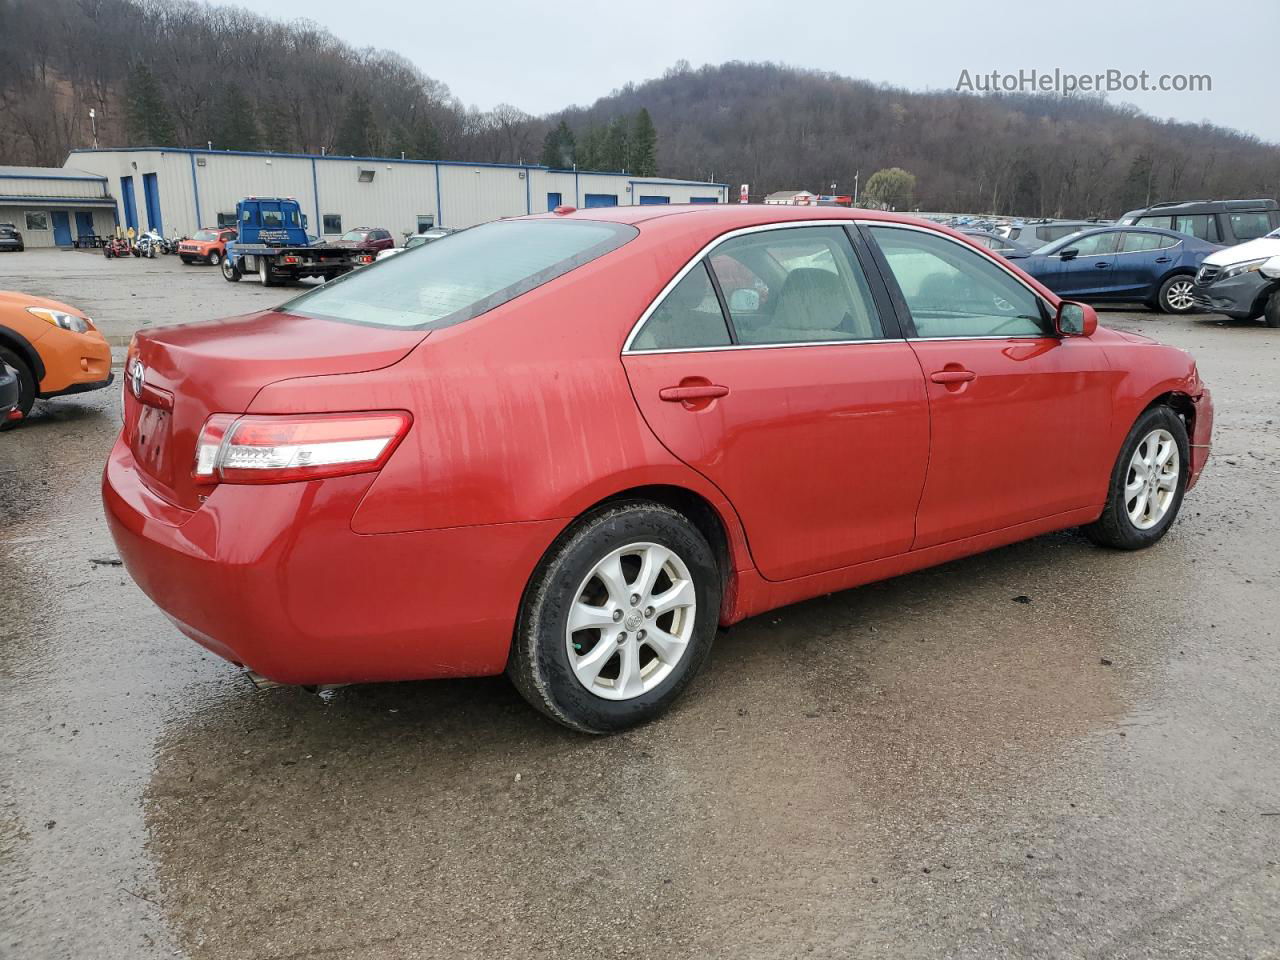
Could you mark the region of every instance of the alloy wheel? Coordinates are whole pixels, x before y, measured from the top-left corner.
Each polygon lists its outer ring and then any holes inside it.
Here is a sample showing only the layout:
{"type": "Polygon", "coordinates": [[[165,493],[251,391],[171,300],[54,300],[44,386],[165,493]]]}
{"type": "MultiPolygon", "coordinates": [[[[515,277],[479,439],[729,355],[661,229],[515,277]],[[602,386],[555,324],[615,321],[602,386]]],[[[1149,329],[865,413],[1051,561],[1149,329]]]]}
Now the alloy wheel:
{"type": "Polygon", "coordinates": [[[1179,280],[1170,285],[1166,294],[1166,299],[1169,306],[1173,311],[1180,312],[1188,310],[1192,307],[1194,302],[1192,292],[1193,285],[1191,280],[1179,280]]]}
{"type": "Polygon", "coordinates": [[[570,609],[566,631],[567,656],[575,677],[590,693],[609,700],[631,700],[660,686],[683,657],[692,637],[696,615],[696,591],[687,565],[673,550],[653,542],[634,543],[612,551],[597,563],[580,584],[570,609]]]}
{"type": "Polygon", "coordinates": [[[1171,433],[1163,428],[1148,433],[1135,449],[1130,461],[1124,489],[1125,509],[1132,524],[1139,530],[1148,530],[1155,526],[1165,517],[1175,500],[1180,473],[1180,457],[1177,443],[1171,433]]]}

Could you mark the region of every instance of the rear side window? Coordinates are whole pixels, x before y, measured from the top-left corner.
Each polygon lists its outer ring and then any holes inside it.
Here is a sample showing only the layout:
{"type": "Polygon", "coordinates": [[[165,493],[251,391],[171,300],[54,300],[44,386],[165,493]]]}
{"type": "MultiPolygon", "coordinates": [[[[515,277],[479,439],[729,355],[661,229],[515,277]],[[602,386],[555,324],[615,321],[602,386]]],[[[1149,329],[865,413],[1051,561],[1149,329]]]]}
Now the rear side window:
{"type": "Polygon", "coordinates": [[[629,225],[589,221],[511,220],[485,224],[451,236],[448,243],[430,243],[355,272],[295,298],[280,308],[292,314],[329,318],[370,325],[409,328],[438,328],[474,318],[625,244],[639,233],[629,225]]]}
{"type": "Polygon", "coordinates": [[[1174,239],[1160,234],[1139,232],[1124,232],[1119,252],[1126,253],[1150,251],[1170,247],[1178,243],[1174,239]]]}
{"type": "MultiPolygon", "coordinates": [[[[1137,218],[1134,222],[1134,225],[1166,229],[1171,229],[1171,216],[1145,216],[1137,218]]],[[[1178,220],[1189,220],[1189,217],[1179,217],[1178,220]]]]}
{"type": "Polygon", "coordinates": [[[738,340],[743,344],[778,344],[881,339],[884,334],[867,282],[845,232],[839,227],[822,226],[770,230],[731,238],[713,251],[711,266],[720,283],[738,340]]]}
{"type": "Polygon", "coordinates": [[[1256,212],[1254,213],[1234,213],[1230,215],[1232,231],[1238,240],[1243,241],[1255,239],[1265,236],[1271,230],[1268,214],[1264,212],[1256,212]]]}
{"type": "Polygon", "coordinates": [[[1172,217],[1172,229],[1178,232],[1204,240],[1215,243],[1219,241],[1219,235],[1216,215],[1203,214],[1201,215],[1184,215],[1172,217]]]}
{"type": "Polygon", "coordinates": [[[662,350],[703,348],[729,345],[731,341],[719,301],[708,274],[706,262],[702,261],[687,273],[683,279],[667,294],[645,323],[632,343],[632,350],[662,350]]]}

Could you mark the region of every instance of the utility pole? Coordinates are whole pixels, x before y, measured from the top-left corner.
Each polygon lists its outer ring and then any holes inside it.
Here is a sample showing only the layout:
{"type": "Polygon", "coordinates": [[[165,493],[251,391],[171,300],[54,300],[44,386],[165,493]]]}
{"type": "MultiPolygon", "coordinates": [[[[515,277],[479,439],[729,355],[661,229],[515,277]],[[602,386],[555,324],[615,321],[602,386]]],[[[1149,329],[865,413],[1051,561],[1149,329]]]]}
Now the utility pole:
{"type": "Polygon", "coordinates": [[[858,202],[858,194],[860,174],[860,169],[855,174],[854,188],[852,198],[852,206],[857,208],[858,202]]]}
{"type": "Polygon", "coordinates": [[[89,117],[91,121],[92,131],[92,144],[95,149],[99,146],[98,138],[96,128],[96,110],[93,108],[89,108],[89,117]]]}

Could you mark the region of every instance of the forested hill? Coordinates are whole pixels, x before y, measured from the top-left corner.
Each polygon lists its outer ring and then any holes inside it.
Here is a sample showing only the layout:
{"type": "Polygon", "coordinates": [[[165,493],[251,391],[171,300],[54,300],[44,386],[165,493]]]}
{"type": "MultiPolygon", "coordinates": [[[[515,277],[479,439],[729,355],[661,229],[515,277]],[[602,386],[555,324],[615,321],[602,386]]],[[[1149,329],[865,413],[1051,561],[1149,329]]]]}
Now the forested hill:
{"type": "Polygon", "coordinates": [[[536,118],[509,104],[482,111],[463,105],[443,83],[392,52],[354,49],[312,23],[273,21],[239,8],[208,6],[180,0],[0,0],[0,163],[61,165],[69,149],[93,143],[92,108],[100,145],[179,145],[494,162],[524,161],[750,184],[753,198],[780,189],[851,192],[855,175],[898,166],[914,176],[914,190],[899,205],[928,209],[1044,215],[1115,215],[1151,198],[1274,196],[1280,191],[1280,148],[1219,127],[1168,123],[1088,98],[985,97],[909,92],[833,75],[769,64],[730,63],[694,69],[679,63],[661,78],[626,87],[587,106],[536,118]]]}

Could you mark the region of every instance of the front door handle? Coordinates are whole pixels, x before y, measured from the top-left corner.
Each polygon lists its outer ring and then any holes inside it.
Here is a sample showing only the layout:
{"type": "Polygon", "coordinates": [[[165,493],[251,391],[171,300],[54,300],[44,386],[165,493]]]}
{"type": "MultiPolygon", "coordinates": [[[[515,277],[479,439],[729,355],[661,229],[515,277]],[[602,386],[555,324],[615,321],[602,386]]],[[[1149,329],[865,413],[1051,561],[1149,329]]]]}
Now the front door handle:
{"type": "Polygon", "coordinates": [[[934,383],[943,384],[954,384],[972,381],[976,378],[976,374],[968,370],[944,370],[932,373],[930,378],[934,383]]]}
{"type": "Polygon", "coordinates": [[[659,396],[662,401],[671,402],[683,402],[714,399],[726,396],[729,392],[729,388],[723,385],[711,384],[699,384],[668,387],[660,389],[659,396]]]}
{"type": "Polygon", "coordinates": [[[1154,262],[1159,263],[1166,263],[1171,262],[1172,257],[1165,256],[1160,257],[1156,257],[1154,262]]]}
{"type": "Polygon", "coordinates": [[[1109,267],[1110,263],[1105,261],[1103,262],[1099,262],[1095,264],[1095,268],[1100,269],[1109,267]]]}

